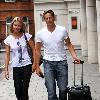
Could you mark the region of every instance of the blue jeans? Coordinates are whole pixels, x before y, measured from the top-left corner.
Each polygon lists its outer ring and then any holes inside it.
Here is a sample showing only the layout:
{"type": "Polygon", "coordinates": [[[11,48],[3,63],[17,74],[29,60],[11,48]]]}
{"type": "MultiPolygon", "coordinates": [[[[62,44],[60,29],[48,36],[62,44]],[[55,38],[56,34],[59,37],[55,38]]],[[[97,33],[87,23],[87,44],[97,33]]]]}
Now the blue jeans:
{"type": "Polygon", "coordinates": [[[67,100],[67,92],[68,78],[68,65],[66,60],[62,61],[50,61],[44,60],[43,64],[44,68],[45,81],[46,89],[47,87],[48,96],[48,100],[58,100],[58,98],[56,92],[56,83],[57,81],[57,85],[59,89],[59,100],[67,100]]]}

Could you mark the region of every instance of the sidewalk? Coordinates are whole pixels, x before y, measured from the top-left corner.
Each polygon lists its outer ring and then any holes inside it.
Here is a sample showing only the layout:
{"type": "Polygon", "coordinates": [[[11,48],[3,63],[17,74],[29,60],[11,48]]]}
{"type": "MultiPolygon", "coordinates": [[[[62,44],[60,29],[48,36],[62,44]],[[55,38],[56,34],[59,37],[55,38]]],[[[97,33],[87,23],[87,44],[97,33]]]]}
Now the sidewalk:
{"type": "MultiPolygon", "coordinates": [[[[88,64],[87,61],[87,57],[82,58],[81,56],[80,58],[85,61],[84,66],[84,84],[88,84],[90,86],[91,92],[93,99],[94,100],[100,100],[100,73],[98,71],[99,68],[97,64],[88,64]]],[[[31,78],[31,80],[29,90],[29,97],[30,99],[28,100],[48,100],[47,97],[47,91],[44,84],[44,79],[40,78],[34,73],[31,78]]],[[[9,80],[3,79],[0,81],[0,100],[16,100],[16,98],[14,92],[13,82],[12,75],[12,70],[10,73],[10,78],[9,80]]],[[[69,84],[70,86],[73,85],[73,65],[72,61],[73,62],[71,57],[69,56],[68,56],[69,72],[69,84]]],[[[77,65],[76,68],[76,74],[77,78],[75,79],[79,80],[75,82],[79,84],[80,84],[80,77],[81,69],[81,65],[77,65]]],[[[1,74],[2,76],[3,78],[3,73],[1,74]]],[[[58,93],[58,88],[57,90],[57,95],[58,93]]]]}

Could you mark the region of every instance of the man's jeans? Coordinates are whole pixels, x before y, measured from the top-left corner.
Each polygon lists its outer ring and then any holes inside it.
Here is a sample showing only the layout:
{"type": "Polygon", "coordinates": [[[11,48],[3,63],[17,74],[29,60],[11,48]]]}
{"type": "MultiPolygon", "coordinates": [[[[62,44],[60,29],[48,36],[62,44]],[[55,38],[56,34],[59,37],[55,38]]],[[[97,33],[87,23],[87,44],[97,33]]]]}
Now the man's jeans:
{"type": "Polygon", "coordinates": [[[66,60],[62,61],[50,61],[44,60],[43,67],[44,65],[44,70],[45,80],[45,84],[47,89],[48,95],[48,100],[58,100],[58,98],[56,92],[56,82],[57,80],[57,84],[59,89],[59,100],[67,100],[67,92],[68,78],[68,65],[66,60]]]}

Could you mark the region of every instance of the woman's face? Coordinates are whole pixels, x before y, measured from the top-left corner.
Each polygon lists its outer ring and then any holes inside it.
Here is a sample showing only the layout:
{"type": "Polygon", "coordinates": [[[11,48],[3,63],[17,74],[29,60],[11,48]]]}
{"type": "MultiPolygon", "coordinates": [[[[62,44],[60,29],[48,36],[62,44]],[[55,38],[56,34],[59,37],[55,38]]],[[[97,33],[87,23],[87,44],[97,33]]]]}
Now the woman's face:
{"type": "Polygon", "coordinates": [[[16,32],[20,32],[21,28],[22,28],[22,24],[18,21],[15,21],[13,24],[13,31],[16,32]]]}

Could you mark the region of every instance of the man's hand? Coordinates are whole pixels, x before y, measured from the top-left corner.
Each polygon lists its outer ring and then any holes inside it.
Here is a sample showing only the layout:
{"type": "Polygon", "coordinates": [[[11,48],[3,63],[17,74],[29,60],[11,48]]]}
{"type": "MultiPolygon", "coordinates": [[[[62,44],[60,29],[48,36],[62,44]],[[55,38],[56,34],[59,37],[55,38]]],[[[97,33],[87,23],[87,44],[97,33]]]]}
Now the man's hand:
{"type": "Polygon", "coordinates": [[[80,64],[80,58],[79,60],[77,56],[73,56],[74,62],[76,64],[80,64]]]}
{"type": "Polygon", "coordinates": [[[76,64],[80,64],[80,60],[74,60],[75,65],[76,64]]]}

